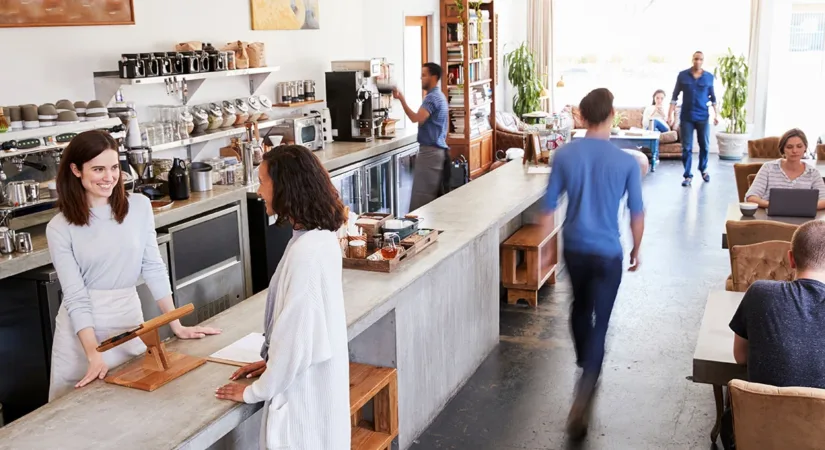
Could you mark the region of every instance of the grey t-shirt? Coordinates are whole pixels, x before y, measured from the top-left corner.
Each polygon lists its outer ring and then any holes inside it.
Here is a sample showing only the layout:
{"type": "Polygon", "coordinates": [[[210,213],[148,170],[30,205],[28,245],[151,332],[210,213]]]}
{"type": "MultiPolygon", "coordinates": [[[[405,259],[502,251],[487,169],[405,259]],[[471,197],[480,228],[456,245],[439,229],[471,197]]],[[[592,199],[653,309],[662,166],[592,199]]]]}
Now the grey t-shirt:
{"type": "Polygon", "coordinates": [[[791,282],[759,281],[750,286],[729,326],[735,333],[748,341],[748,381],[782,387],[791,386],[825,388],[825,284],[812,279],[802,279],[791,282]]]}

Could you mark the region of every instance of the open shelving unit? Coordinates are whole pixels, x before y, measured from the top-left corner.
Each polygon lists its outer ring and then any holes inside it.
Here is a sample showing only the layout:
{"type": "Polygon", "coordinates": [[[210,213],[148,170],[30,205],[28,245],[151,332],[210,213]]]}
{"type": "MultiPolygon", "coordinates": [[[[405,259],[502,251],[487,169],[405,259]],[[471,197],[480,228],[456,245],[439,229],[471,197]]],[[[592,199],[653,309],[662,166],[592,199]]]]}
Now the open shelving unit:
{"type": "Polygon", "coordinates": [[[496,101],[495,95],[496,71],[495,13],[494,0],[471,1],[467,0],[441,0],[441,46],[444,75],[442,79],[442,89],[449,102],[449,128],[447,141],[452,157],[464,156],[468,162],[471,180],[488,172],[494,160],[495,134],[494,128],[496,101]]]}

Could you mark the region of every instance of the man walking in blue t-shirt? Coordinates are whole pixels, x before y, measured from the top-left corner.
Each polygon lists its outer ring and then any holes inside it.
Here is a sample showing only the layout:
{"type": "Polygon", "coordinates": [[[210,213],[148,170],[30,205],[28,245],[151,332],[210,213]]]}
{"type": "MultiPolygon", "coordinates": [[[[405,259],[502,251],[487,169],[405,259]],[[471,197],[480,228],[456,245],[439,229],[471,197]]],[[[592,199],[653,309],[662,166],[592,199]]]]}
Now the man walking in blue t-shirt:
{"type": "Polygon", "coordinates": [[[710,133],[708,103],[714,108],[714,125],[718,125],[717,103],[714,88],[714,76],[710,73],[703,70],[704,55],[700,50],[693,54],[693,66],[679,73],[672,95],[671,104],[668,114],[668,123],[674,128],[676,106],[678,101],[679,94],[682,93],[682,105],[680,115],[680,138],[682,145],[682,160],[684,168],[684,179],[681,186],[690,186],[692,179],[692,155],[694,130],[697,136],[700,150],[698,168],[705,182],[710,182],[710,177],[707,172],[709,139],[710,133]]]}
{"type": "Polygon", "coordinates": [[[436,63],[425,63],[422,68],[422,89],[427,92],[419,111],[413,111],[407,103],[405,98],[397,89],[393,93],[395,98],[400,101],[405,113],[412,122],[418,124],[418,140],[420,147],[415,162],[410,210],[413,211],[437,198],[442,191],[444,183],[445,169],[449,163],[449,150],[446,143],[446,139],[448,128],[448,103],[446,97],[438,85],[442,75],[442,68],[436,63]]]}
{"type": "Polygon", "coordinates": [[[600,374],[605,351],[604,347],[608,324],[623,273],[623,251],[620,240],[619,223],[619,207],[625,193],[631,216],[630,225],[633,237],[633,248],[630,254],[630,272],[639,268],[639,251],[644,229],[644,213],[641,189],[641,170],[633,157],[609,142],[614,114],[612,93],[602,87],[591,92],[582,99],[579,108],[587,127],[586,137],[566,145],[556,152],[546,195],[546,223],[551,224],[560,194],[567,194],[567,210],[563,233],[564,257],[572,286],[574,299],[570,318],[578,365],[582,370],[568,420],[568,432],[573,439],[583,438],[587,430],[587,412],[600,374]]]}

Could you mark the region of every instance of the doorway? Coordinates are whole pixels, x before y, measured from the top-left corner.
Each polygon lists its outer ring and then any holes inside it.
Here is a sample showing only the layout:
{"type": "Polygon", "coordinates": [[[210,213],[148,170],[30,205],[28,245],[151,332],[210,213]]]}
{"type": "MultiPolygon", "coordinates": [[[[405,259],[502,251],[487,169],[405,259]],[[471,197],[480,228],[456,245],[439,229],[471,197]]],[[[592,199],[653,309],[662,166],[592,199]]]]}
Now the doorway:
{"type": "MultiPolygon", "coordinates": [[[[409,16],[405,18],[404,41],[404,93],[411,108],[416,109],[422,102],[424,94],[420,82],[422,65],[429,61],[429,16],[409,16]]],[[[405,127],[408,120],[403,114],[405,127]]]]}

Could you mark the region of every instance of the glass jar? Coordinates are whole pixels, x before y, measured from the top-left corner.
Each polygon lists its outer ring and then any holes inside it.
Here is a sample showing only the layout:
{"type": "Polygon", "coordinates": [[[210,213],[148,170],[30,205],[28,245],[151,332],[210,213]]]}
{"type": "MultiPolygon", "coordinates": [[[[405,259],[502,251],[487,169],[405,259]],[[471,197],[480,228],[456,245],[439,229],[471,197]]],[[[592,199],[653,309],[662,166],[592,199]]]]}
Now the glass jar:
{"type": "Polygon", "coordinates": [[[266,121],[270,120],[270,117],[272,113],[272,106],[273,106],[272,102],[268,97],[264,95],[258,96],[261,106],[261,116],[259,117],[259,121],[266,121]]]}
{"type": "Polygon", "coordinates": [[[205,108],[201,106],[195,106],[190,111],[193,118],[194,129],[192,134],[201,134],[205,132],[208,128],[209,124],[209,115],[205,108]]]}
{"type": "Polygon", "coordinates": [[[229,127],[235,124],[237,117],[234,102],[226,100],[221,103],[223,116],[223,122],[222,127],[229,127]]]}
{"type": "Polygon", "coordinates": [[[383,244],[381,248],[381,253],[382,257],[386,260],[391,260],[397,257],[400,251],[400,238],[398,234],[399,233],[389,232],[388,233],[384,233],[383,244]]]}
{"type": "Polygon", "coordinates": [[[218,103],[210,103],[206,108],[208,116],[208,126],[207,130],[214,130],[220,128],[223,124],[223,115],[221,107],[218,103]]]}
{"type": "Polygon", "coordinates": [[[236,118],[235,125],[240,125],[244,124],[249,121],[250,116],[249,113],[249,107],[247,102],[244,98],[235,100],[236,118]]]}
{"type": "Polygon", "coordinates": [[[255,122],[259,121],[262,114],[262,106],[257,96],[252,96],[247,99],[249,106],[249,112],[250,116],[249,121],[251,122],[255,122]]]}

